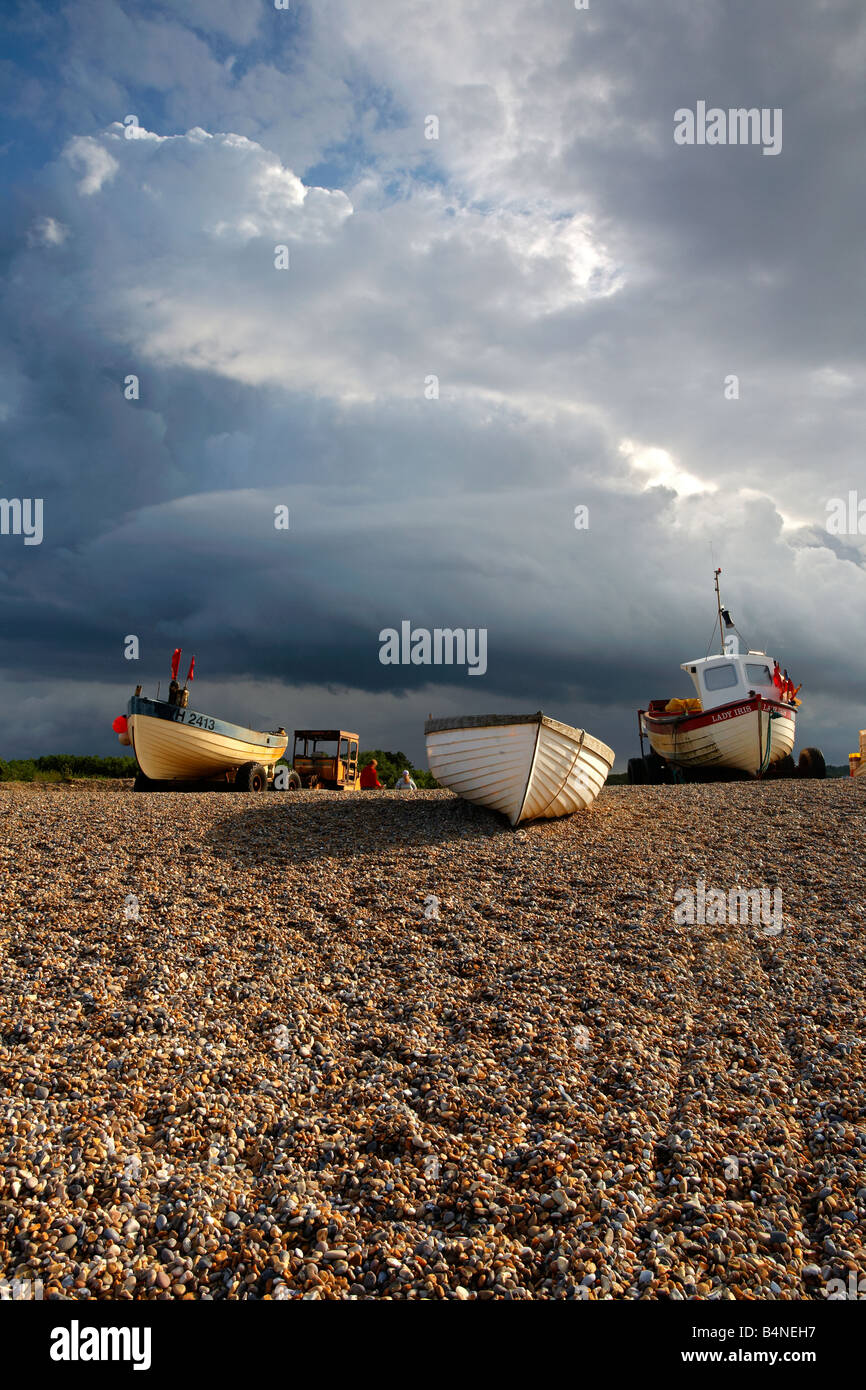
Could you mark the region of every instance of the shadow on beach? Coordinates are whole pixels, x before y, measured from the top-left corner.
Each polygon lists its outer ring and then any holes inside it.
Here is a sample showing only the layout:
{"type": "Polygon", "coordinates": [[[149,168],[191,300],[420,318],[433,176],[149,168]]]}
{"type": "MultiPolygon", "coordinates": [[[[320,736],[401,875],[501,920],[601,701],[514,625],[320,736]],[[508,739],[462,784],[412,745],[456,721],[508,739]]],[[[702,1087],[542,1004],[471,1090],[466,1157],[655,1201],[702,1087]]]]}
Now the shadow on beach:
{"type": "Polygon", "coordinates": [[[294,793],[269,793],[220,820],[205,836],[215,854],[239,860],[296,863],[328,856],[344,859],[359,855],[372,855],[401,846],[418,849],[431,848],[464,840],[512,833],[505,818],[464,801],[447,792],[421,794],[365,793],[345,795],[330,792],[294,793]]]}

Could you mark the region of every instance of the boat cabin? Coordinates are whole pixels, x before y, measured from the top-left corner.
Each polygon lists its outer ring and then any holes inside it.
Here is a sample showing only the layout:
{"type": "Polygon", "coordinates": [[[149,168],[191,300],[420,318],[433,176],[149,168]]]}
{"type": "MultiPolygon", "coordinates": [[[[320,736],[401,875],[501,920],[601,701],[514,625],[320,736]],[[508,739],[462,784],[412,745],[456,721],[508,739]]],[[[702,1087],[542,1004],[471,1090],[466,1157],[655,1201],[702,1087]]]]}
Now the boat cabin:
{"type": "Polygon", "coordinates": [[[359,739],[358,734],[343,730],[315,730],[307,729],[294,731],[293,759],[292,765],[305,787],[323,786],[333,788],[354,787],[358,777],[358,753],[359,739]]]}
{"type": "Polygon", "coordinates": [[[727,611],[723,610],[724,626],[724,653],[682,664],[681,669],[690,674],[704,712],[757,694],[777,702],[780,694],[773,681],[773,660],[761,651],[742,651],[740,640],[727,611]]]}

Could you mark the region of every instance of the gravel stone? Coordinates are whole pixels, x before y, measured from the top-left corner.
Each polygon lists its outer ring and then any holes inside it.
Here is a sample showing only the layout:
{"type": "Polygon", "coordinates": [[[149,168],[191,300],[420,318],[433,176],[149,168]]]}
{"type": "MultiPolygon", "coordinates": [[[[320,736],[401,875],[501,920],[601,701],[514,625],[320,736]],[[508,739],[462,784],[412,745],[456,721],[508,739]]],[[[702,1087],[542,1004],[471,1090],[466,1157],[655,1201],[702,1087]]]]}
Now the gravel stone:
{"type": "Polygon", "coordinates": [[[389,793],[135,794],[123,783],[0,785],[0,1277],[42,1279],[45,1297],[85,1299],[824,1299],[829,1279],[866,1278],[866,1087],[864,1083],[864,907],[859,889],[866,818],[866,779],[606,789],[586,814],[509,830],[497,817],[438,790],[399,799],[389,793]],[[781,889],[785,922],[776,935],[755,924],[678,924],[675,894],[702,881],[714,888],[781,889]]]}

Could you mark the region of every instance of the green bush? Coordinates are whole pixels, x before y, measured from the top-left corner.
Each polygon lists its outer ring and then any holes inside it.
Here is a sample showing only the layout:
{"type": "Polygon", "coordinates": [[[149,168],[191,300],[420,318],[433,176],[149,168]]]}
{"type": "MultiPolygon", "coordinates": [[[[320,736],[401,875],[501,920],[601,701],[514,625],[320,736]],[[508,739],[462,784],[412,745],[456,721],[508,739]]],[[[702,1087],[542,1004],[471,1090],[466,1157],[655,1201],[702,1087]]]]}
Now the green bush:
{"type": "MultiPolygon", "coordinates": [[[[0,781],[59,781],[66,778],[133,778],[137,771],[136,759],[126,756],[100,757],[91,755],[54,754],[32,759],[0,760],[0,781]]],[[[408,767],[411,775],[419,788],[434,788],[439,785],[429,770],[414,768],[404,753],[385,750],[371,750],[360,753],[359,768],[366,766],[373,758],[377,758],[379,779],[385,787],[393,788],[402,771],[408,767]]],[[[284,758],[276,766],[287,765],[284,758]]]]}
{"type": "Polygon", "coordinates": [[[363,768],[376,758],[377,763],[377,771],[380,782],[386,787],[393,788],[398,778],[405,768],[409,768],[410,774],[419,788],[432,789],[439,785],[430,771],[413,768],[405,753],[376,749],[361,752],[359,756],[359,768],[363,768]]]}
{"type": "Polygon", "coordinates": [[[64,754],[42,756],[36,759],[22,759],[0,760],[0,781],[54,782],[70,778],[96,777],[105,778],[133,778],[138,768],[134,757],[121,757],[117,756],[104,758],[93,755],[78,755],[64,754]]]}

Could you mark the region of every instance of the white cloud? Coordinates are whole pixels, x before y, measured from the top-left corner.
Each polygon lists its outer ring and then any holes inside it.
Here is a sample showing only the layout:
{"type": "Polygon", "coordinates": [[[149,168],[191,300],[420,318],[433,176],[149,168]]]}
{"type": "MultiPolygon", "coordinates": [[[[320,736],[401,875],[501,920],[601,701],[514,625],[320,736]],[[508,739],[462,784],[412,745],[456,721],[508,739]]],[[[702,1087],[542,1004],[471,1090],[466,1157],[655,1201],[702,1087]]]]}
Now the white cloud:
{"type": "Polygon", "coordinates": [[[45,216],[37,219],[32,226],[28,234],[28,243],[32,246],[40,246],[52,247],[62,245],[67,239],[69,235],[69,229],[53,217],[45,216]]]}
{"type": "Polygon", "coordinates": [[[831,365],[827,365],[817,369],[811,373],[811,383],[812,391],[820,396],[833,397],[847,395],[855,390],[855,383],[850,374],[839,370],[831,365]]]}
{"type": "Polygon", "coordinates": [[[117,160],[111,155],[103,143],[92,137],[79,136],[72,139],[66,147],[65,156],[73,167],[83,172],[83,176],[78,185],[78,191],[85,196],[90,196],[100,191],[105,183],[113,178],[119,167],[117,160]]]}
{"type": "Polygon", "coordinates": [[[717,491],[717,485],[713,482],[706,482],[680,467],[668,450],[657,446],[642,446],[627,438],[619,446],[620,453],[628,460],[629,466],[639,474],[644,475],[643,488],[662,487],[671,490],[679,497],[688,497],[717,491]]]}
{"type": "Polygon", "coordinates": [[[566,215],[543,200],[499,209],[458,201],[437,185],[396,200],[368,182],[358,212],[345,192],[308,186],[273,154],[248,137],[193,128],[184,135],[158,136],[140,126],[129,140],[118,122],[99,137],[74,137],[65,150],[67,161],[86,170],[77,192],[100,192],[98,212],[69,197],[63,211],[83,247],[99,260],[98,282],[93,280],[93,264],[82,258],[77,269],[89,297],[89,312],[105,334],[148,361],[212,371],[248,384],[281,386],[348,401],[421,397],[426,376],[437,374],[446,399],[474,392],[531,410],[570,408],[573,389],[563,369],[528,357],[524,336],[545,320],[615,296],[625,282],[586,215],[566,215]],[[275,269],[275,247],[290,246],[291,269],[275,269]]]}

